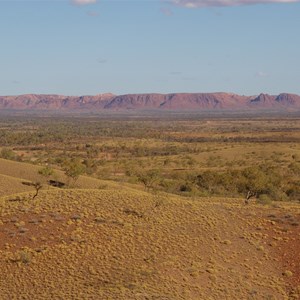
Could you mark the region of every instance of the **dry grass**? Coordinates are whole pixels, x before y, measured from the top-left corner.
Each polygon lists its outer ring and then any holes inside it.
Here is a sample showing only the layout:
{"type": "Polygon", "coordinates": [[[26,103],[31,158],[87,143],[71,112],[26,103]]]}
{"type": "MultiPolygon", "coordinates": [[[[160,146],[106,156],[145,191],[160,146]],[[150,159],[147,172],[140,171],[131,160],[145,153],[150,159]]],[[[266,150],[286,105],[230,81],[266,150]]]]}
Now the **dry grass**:
{"type": "Polygon", "coordinates": [[[9,176],[0,174],[0,197],[3,196],[19,193],[20,193],[32,190],[32,187],[27,186],[22,184],[22,180],[9,176]]]}
{"type": "Polygon", "coordinates": [[[224,199],[199,199],[194,201],[163,195],[152,195],[142,192],[130,192],[107,190],[45,190],[33,201],[10,202],[6,196],[0,199],[0,210],[2,223],[0,227],[0,266],[2,271],[0,281],[1,299],[92,299],[285,299],[287,295],[281,265],[274,263],[266,238],[256,230],[256,226],[265,226],[264,219],[259,214],[270,209],[252,204],[251,209],[238,200],[224,199]]]}
{"type": "MultiPolygon", "coordinates": [[[[46,181],[37,173],[41,166],[0,159],[0,300],[23,299],[91,299],[136,300],[157,299],[163,300],[250,299],[300,299],[300,283],[300,208],[298,203],[277,202],[277,204],[261,205],[252,200],[247,206],[242,199],[214,198],[199,198],[196,194],[189,198],[162,193],[152,194],[141,191],[143,187],[120,182],[127,179],[125,171],[136,167],[141,169],[162,168],[164,178],[175,172],[198,172],[209,169],[222,170],[229,166],[237,168],[271,161],[286,168],[296,157],[300,157],[298,120],[211,120],[182,121],[171,124],[167,121],[155,125],[152,120],[147,128],[154,128],[160,138],[133,138],[129,136],[100,136],[92,140],[99,147],[106,146],[97,159],[103,160],[97,174],[101,178],[115,178],[118,182],[108,181],[82,176],[68,189],[61,189],[44,186],[33,201],[34,188],[21,183],[25,181],[46,181]],[[133,153],[140,148],[154,151],[135,157],[133,153]],[[242,138],[260,138],[259,142],[252,142],[242,138]],[[167,154],[169,146],[177,151],[167,154]],[[240,140],[228,142],[222,140],[236,138],[240,140]],[[193,143],[187,139],[197,139],[193,143]],[[265,139],[270,141],[261,143],[265,139]]],[[[31,162],[41,156],[45,163],[50,156],[59,157],[66,147],[59,141],[47,152],[20,148],[31,162]]],[[[89,137],[80,138],[76,136],[75,140],[68,144],[67,155],[86,155],[85,144],[90,142],[89,137]]],[[[55,180],[68,182],[62,171],[55,170],[55,180]]]]}
{"type": "MultiPolygon", "coordinates": [[[[22,184],[22,181],[40,182],[44,183],[44,188],[51,188],[45,183],[45,179],[38,172],[41,168],[41,166],[29,164],[30,163],[22,163],[9,160],[1,159],[0,157],[0,196],[4,195],[15,194],[15,193],[28,191],[33,189],[27,186],[22,184]]],[[[120,183],[116,183],[112,181],[102,180],[90,177],[84,176],[80,176],[78,180],[75,183],[71,183],[71,187],[86,189],[120,189],[131,190],[131,188],[127,186],[124,186],[120,183]]],[[[60,181],[67,183],[68,179],[61,170],[55,170],[54,179],[60,181]]]]}

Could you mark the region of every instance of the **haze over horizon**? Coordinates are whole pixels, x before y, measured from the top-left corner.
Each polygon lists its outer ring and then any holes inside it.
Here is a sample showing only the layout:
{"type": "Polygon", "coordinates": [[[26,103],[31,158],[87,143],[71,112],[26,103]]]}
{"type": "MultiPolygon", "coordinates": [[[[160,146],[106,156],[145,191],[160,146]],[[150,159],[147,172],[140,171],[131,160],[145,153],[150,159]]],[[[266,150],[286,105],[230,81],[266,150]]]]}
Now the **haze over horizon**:
{"type": "Polygon", "coordinates": [[[298,51],[300,44],[300,2],[295,0],[245,0],[231,1],[217,0],[213,1],[201,0],[137,1],[80,0],[66,1],[47,0],[35,1],[4,1],[0,1],[1,54],[0,95],[41,94],[92,95],[109,92],[116,94],[141,93],[171,93],[224,92],[248,95],[256,95],[262,92],[274,95],[284,92],[300,94],[300,61],[298,51]]]}

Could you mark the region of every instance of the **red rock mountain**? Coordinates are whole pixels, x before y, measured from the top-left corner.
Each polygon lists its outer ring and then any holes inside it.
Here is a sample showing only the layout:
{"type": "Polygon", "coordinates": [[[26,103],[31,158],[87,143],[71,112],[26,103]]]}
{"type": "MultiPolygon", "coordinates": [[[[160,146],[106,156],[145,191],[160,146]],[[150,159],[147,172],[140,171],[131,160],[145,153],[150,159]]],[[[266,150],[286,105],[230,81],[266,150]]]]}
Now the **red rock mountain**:
{"type": "Polygon", "coordinates": [[[109,94],[101,94],[93,96],[81,96],[43,95],[32,94],[15,96],[0,96],[0,110],[80,110],[116,110],[120,111],[125,110],[184,110],[188,111],[229,110],[285,110],[300,111],[300,95],[283,93],[277,96],[265,94],[261,94],[257,96],[243,96],[235,94],[225,93],[184,93],[162,94],[138,94],[116,95],[108,93],[109,94]]]}

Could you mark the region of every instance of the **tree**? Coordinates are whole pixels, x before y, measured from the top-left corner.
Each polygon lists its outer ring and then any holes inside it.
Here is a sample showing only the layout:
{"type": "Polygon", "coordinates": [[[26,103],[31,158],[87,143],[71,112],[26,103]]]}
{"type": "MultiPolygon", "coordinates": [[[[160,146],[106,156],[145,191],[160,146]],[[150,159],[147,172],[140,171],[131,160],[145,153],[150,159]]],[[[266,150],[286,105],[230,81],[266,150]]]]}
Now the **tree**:
{"type": "Polygon", "coordinates": [[[272,167],[268,166],[256,166],[250,167],[244,169],[241,173],[241,177],[239,178],[238,187],[239,192],[244,193],[246,198],[245,203],[247,204],[252,197],[258,197],[262,194],[268,195],[272,197],[276,197],[281,184],[282,178],[272,167]]]}
{"type": "Polygon", "coordinates": [[[209,194],[211,194],[215,191],[217,186],[218,186],[218,177],[219,177],[217,173],[209,170],[208,170],[198,175],[196,179],[196,183],[199,188],[208,191],[209,194]]]}
{"type": "Polygon", "coordinates": [[[256,192],[248,190],[247,194],[246,195],[245,204],[249,204],[249,200],[252,198],[257,196],[256,192]]]}
{"type": "Polygon", "coordinates": [[[15,155],[14,151],[8,148],[2,148],[0,153],[0,157],[6,159],[10,160],[14,160],[16,155],[15,155]]]}
{"type": "Polygon", "coordinates": [[[37,198],[39,191],[42,187],[43,186],[39,183],[41,182],[36,182],[32,184],[34,185],[32,186],[34,186],[36,190],[36,194],[33,196],[32,200],[34,200],[36,196],[37,198]]]}
{"type": "Polygon", "coordinates": [[[67,160],[64,164],[63,170],[64,170],[66,176],[76,182],[80,175],[84,173],[85,169],[84,164],[83,166],[79,159],[69,159],[71,160],[67,160]]]}
{"type": "Polygon", "coordinates": [[[155,183],[159,180],[160,176],[159,177],[160,173],[159,170],[155,169],[150,169],[152,170],[142,171],[138,171],[136,174],[137,177],[140,182],[144,184],[145,189],[149,190],[150,188],[154,188],[155,183]]]}
{"type": "Polygon", "coordinates": [[[46,178],[47,181],[51,175],[52,176],[54,174],[54,170],[50,167],[49,166],[45,166],[45,167],[39,170],[38,173],[44,177],[46,178]]]}
{"type": "Polygon", "coordinates": [[[29,186],[31,186],[35,188],[36,192],[32,199],[33,201],[38,195],[39,191],[42,187],[41,183],[39,182],[22,182],[22,184],[29,186]]]}
{"type": "Polygon", "coordinates": [[[87,158],[88,159],[84,159],[83,164],[85,168],[85,172],[89,175],[90,175],[97,172],[98,164],[98,163],[95,159],[87,158]]]}

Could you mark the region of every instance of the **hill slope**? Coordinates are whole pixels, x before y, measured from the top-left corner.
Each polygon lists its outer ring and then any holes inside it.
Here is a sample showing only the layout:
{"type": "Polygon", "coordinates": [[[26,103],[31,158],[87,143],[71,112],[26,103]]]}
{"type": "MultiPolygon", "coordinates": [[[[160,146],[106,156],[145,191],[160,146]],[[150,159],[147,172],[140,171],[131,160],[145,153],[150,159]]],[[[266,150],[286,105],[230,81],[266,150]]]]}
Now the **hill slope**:
{"type": "MultiPolygon", "coordinates": [[[[263,206],[254,204],[244,205],[242,199],[199,198],[191,200],[168,194],[152,194],[135,190],[126,186],[82,176],[76,184],[82,189],[43,189],[33,201],[31,188],[21,184],[23,180],[37,181],[38,177],[37,166],[0,159],[0,265],[1,271],[0,282],[1,300],[20,299],[118,299],[122,300],[139,299],[196,299],[289,299],[298,299],[300,291],[295,288],[300,285],[299,255],[300,221],[300,206],[292,203],[281,203],[275,207],[263,206]],[[106,184],[105,190],[94,189],[106,184]]],[[[62,172],[56,170],[58,179],[64,180],[62,172]]]]}
{"type": "Polygon", "coordinates": [[[162,196],[153,196],[141,193],[89,190],[69,190],[67,191],[43,191],[35,201],[15,202],[7,202],[4,197],[0,202],[1,219],[0,232],[0,264],[2,272],[0,286],[2,299],[10,299],[17,295],[27,299],[177,299],[246,299],[255,293],[255,299],[266,299],[271,296],[281,300],[287,295],[280,265],[275,265],[264,236],[257,234],[256,226],[267,228],[268,223],[255,214],[262,210],[255,208],[250,217],[248,207],[242,207],[237,201],[229,200],[222,202],[205,200],[197,202],[162,196]]]}
{"type": "MultiPolygon", "coordinates": [[[[46,179],[41,176],[38,172],[41,168],[40,166],[34,165],[27,163],[13,161],[0,158],[0,196],[8,195],[30,191],[34,191],[36,190],[32,187],[27,186],[21,183],[25,181],[34,182],[40,182],[44,185],[42,189],[47,189],[50,187],[45,183],[46,179]]],[[[132,188],[123,185],[112,181],[102,180],[86,176],[80,176],[75,185],[77,188],[86,189],[115,189],[132,190],[132,188]]],[[[68,179],[62,171],[56,169],[54,170],[55,174],[49,179],[54,179],[60,181],[64,183],[68,183],[68,179]]]]}

